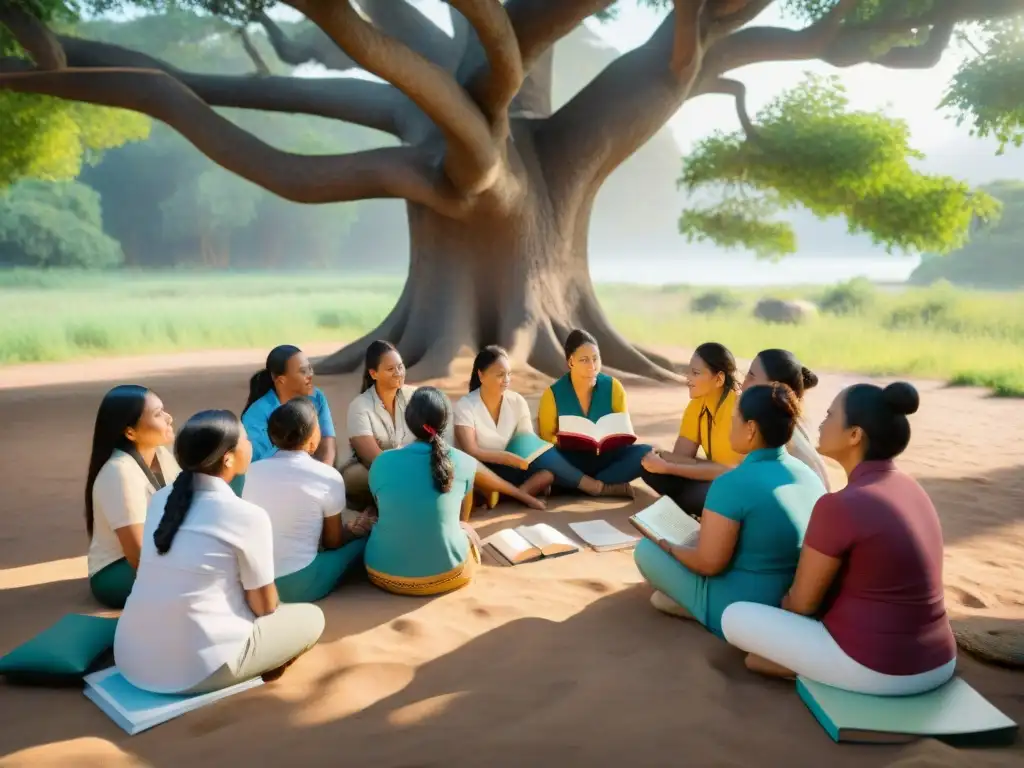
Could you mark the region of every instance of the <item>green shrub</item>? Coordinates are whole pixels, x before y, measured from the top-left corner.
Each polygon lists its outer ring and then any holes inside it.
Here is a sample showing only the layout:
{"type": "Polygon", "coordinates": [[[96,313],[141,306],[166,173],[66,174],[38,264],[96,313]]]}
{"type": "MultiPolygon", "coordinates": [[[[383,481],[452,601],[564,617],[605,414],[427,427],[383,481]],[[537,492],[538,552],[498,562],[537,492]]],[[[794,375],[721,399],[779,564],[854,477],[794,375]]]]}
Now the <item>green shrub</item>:
{"type": "Polygon", "coordinates": [[[708,314],[723,311],[734,311],[742,306],[742,299],[733,292],[723,289],[715,289],[698,295],[691,300],[690,308],[692,312],[700,314],[708,314]]]}
{"type": "Polygon", "coordinates": [[[871,282],[863,277],[854,279],[840,283],[826,290],[818,303],[820,310],[824,313],[840,316],[844,316],[862,314],[877,301],[877,291],[871,282]]]}

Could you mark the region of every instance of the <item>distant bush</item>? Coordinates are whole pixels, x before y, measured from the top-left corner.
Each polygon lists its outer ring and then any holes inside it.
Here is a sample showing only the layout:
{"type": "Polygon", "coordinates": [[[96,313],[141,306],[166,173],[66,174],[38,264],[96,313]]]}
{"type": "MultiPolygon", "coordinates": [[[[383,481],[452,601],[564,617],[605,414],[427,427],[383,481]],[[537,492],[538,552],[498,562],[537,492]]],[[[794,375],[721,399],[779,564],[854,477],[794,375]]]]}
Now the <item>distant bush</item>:
{"type": "Polygon", "coordinates": [[[708,314],[721,311],[732,311],[740,308],[744,302],[739,296],[730,291],[722,289],[715,289],[698,295],[691,300],[690,308],[692,312],[700,314],[708,314]]]}
{"type": "Polygon", "coordinates": [[[870,281],[864,278],[855,278],[848,281],[840,283],[826,290],[818,303],[819,309],[826,314],[842,316],[862,314],[874,304],[877,298],[877,291],[870,281]]]}
{"type": "Polygon", "coordinates": [[[883,320],[882,326],[891,330],[905,330],[921,328],[941,328],[957,333],[965,331],[956,312],[956,291],[947,281],[940,281],[930,289],[920,293],[891,311],[883,320]]]}

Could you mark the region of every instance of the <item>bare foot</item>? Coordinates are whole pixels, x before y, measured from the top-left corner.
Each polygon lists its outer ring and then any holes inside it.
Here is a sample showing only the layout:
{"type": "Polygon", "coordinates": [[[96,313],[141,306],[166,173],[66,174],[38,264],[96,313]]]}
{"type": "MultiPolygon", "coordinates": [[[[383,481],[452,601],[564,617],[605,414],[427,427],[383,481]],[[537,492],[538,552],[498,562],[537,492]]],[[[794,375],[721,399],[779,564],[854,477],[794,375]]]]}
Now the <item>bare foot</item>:
{"type": "Polygon", "coordinates": [[[650,601],[653,607],[661,612],[674,617],[691,620],[695,617],[683,606],[661,591],[655,591],[651,596],[650,601]]]}
{"type": "Polygon", "coordinates": [[[580,481],[578,485],[579,490],[588,495],[593,496],[600,496],[604,488],[604,484],[597,480],[588,476],[584,476],[580,481]]]}
{"type": "Polygon", "coordinates": [[[795,679],[796,673],[783,666],[750,652],[745,659],[745,666],[750,670],[756,673],[771,677],[775,677],[785,679],[795,679]]]}
{"type": "Polygon", "coordinates": [[[267,671],[261,675],[262,680],[266,683],[274,682],[282,677],[287,669],[295,663],[300,658],[307,653],[310,649],[306,649],[306,650],[277,668],[267,671]]]}
{"type": "Polygon", "coordinates": [[[631,499],[635,498],[635,492],[632,486],[628,483],[618,483],[616,484],[604,484],[600,495],[604,497],[610,497],[627,498],[631,499]]]}
{"type": "Polygon", "coordinates": [[[525,494],[536,497],[543,494],[550,489],[554,481],[554,477],[552,473],[546,470],[537,473],[525,481],[519,488],[525,494]]]}

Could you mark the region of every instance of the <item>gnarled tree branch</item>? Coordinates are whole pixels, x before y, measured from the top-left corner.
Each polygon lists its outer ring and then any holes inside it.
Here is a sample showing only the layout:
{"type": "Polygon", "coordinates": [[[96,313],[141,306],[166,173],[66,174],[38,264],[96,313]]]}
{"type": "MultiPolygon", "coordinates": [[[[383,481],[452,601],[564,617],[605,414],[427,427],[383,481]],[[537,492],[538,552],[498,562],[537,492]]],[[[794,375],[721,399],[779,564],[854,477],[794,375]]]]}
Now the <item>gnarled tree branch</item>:
{"type": "Polygon", "coordinates": [[[426,59],[451,72],[458,66],[462,51],[457,49],[457,44],[428,18],[406,0],[356,0],[359,6],[378,29],[385,34],[397,40],[426,59]]]}
{"type": "Polygon", "coordinates": [[[320,29],[311,24],[310,34],[296,38],[285,33],[278,24],[265,13],[259,13],[255,19],[264,29],[277,57],[283,62],[295,67],[310,63],[316,63],[334,71],[342,72],[358,68],[357,64],[343,51],[320,29]]]}
{"type": "Polygon", "coordinates": [[[67,64],[64,52],[55,36],[43,21],[38,19],[24,8],[8,0],[0,0],[0,26],[6,26],[18,43],[32,58],[38,68],[44,70],[55,70],[64,68],[67,64]]]}
{"type": "Polygon", "coordinates": [[[689,4],[680,3],[691,20],[686,27],[694,39],[689,43],[697,52],[682,72],[673,71],[671,64],[679,29],[674,13],[670,14],[646,43],[614,60],[591,82],[549,119],[538,135],[538,149],[551,173],[548,179],[553,199],[583,201],[584,190],[592,191],[620,164],[655,134],[680,107],[689,91],[700,61],[700,37],[702,25],[693,10],[693,5],[702,5],[701,0],[687,0],[689,4]]]}
{"type": "Polygon", "coordinates": [[[698,53],[699,43],[698,24],[707,0],[674,0],[674,33],[672,53],[670,63],[670,69],[676,77],[682,78],[690,67],[698,53]]]}
{"type": "Polygon", "coordinates": [[[505,7],[518,41],[524,71],[529,72],[537,60],[559,40],[567,35],[587,18],[610,7],[616,0],[507,0],[505,7]]]}
{"type": "Polygon", "coordinates": [[[449,4],[470,23],[488,58],[486,67],[481,67],[469,81],[468,90],[492,126],[503,128],[502,135],[507,135],[507,122],[508,108],[523,83],[524,75],[523,63],[513,26],[500,0],[448,0],[449,4]]]}
{"type": "Polygon", "coordinates": [[[378,30],[359,15],[349,0],[288,0],[288,4],[303,13],[326,33],[365,70],[387,81],[406,94],[440,129],[446,140],[444,167],[445,174],[455,187],[465,193],[476,193],[490,186],[499,170],[500,157],[486,121],[477,106],[449,73],[378,30]]]}
{"type": "Polygon", "coordinates": [[[259,77],[212,75],[184,72],[154,57],[115,45],[66,36],[57,36],[67,55],[69,66],[80,69],[101,68],[126,68],[162,71],[174,77],[210,106],[321,116],[368,127],[399,137],[404,133],[404,117],[415,110],[415,106],[398,90],[388,85],[355,78],[297,78],[271,75],[259,77]]]}
{"type": "Polygon", "coordinates": [[[842,37],[821,59],[834,66],[842,68],[865,63],[872,63],[895,69],[926,69],[937,65],[952,39],[954,29],[957,22],[951,19],[937,21],[930,29],[926,28],[927,39],[918,46],[896,46],[880,54],[873,50],[873,46],[891,33],[865,32],[852,33],[842,37]]]}
{"type": "Polygon", "coordinates": [[[295,154],[275,149],[214,111],[185,85],[167,73],[154,70],[68,68],[60,71],[0,74],[0,89],[50,96],[107,107],[120,108],[144,114],[168,124],[216,164],[288,200],[301,203],[330,203],[373,198],[401,198],[430,207],[453,216],[459,209],[458,200],[434,181],[433,158],[416,147],[392,147],[339,155],[316,156],[295,154]]]}
{"type": "Polygon", "coordinates": [[[252,41],[245,26],[241,26],[236,31],[244,50],[252,61],[257,73],[263,76],[270,75],[271,71],[252,41]]]}
{"type": "Polygon", "coordinates": [[[726,78],[716,78],[706,83],[702,88],[702,94],[712,93],[730,96],[734,98],[738,119],[747,138],[756,143],[761,143],[761,137],[748,112],[746,100],[747,93],[745,84],[737,80],[726,78]]]}

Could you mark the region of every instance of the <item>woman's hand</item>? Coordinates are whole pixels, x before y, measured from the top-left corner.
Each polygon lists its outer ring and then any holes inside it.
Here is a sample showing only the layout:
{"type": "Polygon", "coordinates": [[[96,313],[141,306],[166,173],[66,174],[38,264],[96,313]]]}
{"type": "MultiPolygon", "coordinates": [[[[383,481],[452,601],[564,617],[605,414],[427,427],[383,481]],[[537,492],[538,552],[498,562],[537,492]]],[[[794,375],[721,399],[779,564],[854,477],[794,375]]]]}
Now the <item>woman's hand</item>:
{"type": "Polygon", "coordinates": [[[363,538],[368,536],[377,521],[377,517],[375,508],[371,507],[357,515],[355,519],[349,527],[349,533],[352,538],[363,538]]]}
{"type": "Polygon", "coordinates": [[[531,509],[540,511],[546,509],[546,502],[535,497],[524,494],[523,503],[531,509]]]}
{"type": "Polygon", "coordinates": [[[503,463],[507,466],[525,471],[529,468],[529,464],[526,460],[511,452],[505,452],[504,461],[503,463]]]}
{"type": "Polygon", "coordinates": [[[676,547],[673,545],[666,539],[660,539],[657,541],[658,547],[678,561],[679,557],[676,553],[676,547]]]}
{"type": "Polygon", "coordinates": [[[668,474],[669,463],[659,455],[652,451],[642,458],[642,467],[646,470],[654,474],[668,474]]]}

